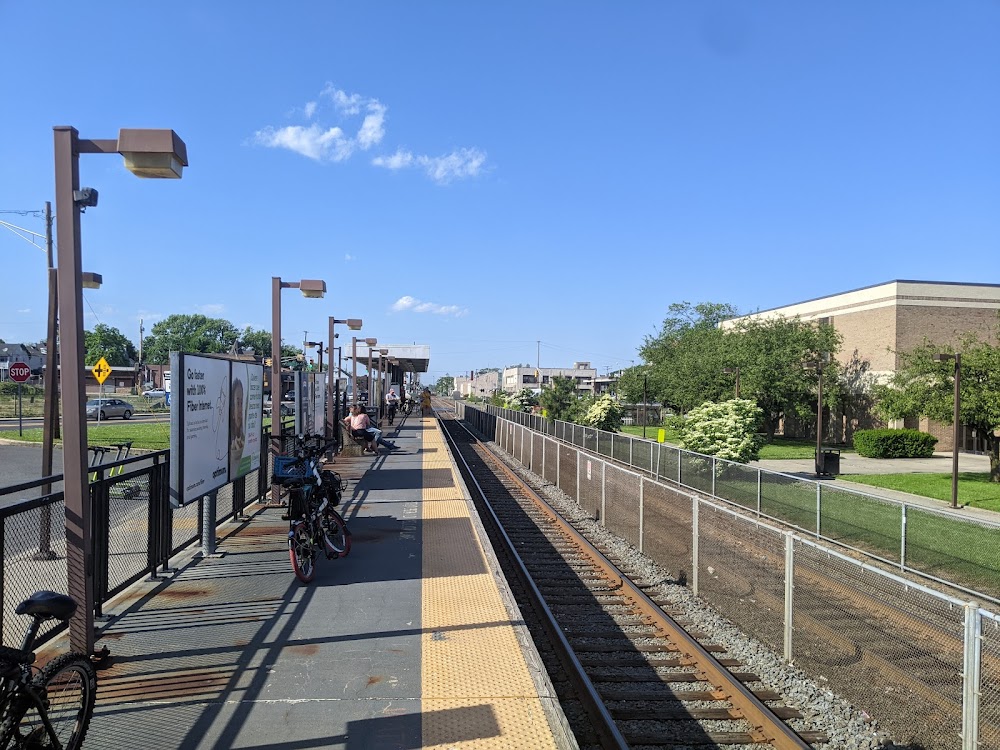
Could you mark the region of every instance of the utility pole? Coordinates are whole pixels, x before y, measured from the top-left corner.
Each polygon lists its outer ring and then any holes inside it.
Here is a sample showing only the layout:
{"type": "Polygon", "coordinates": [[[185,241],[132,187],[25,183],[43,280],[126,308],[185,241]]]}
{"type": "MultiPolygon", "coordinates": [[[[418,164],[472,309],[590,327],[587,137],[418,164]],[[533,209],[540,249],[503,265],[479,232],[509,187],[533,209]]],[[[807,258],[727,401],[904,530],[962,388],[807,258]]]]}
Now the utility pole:
{"type": "MultiPolygon", "coordinates": [[[[57,272],[54,266],[53,241],[53,222],[51,202],[45,201],[46,244],[48,285],[48,322],[46,346],[46,364],[43,376],[44,402],[43,419],[42,477],[52,476],[54,441],[60,437],[57,367],[57,314],[58,306],[57,287],[57,272]]],[[[55,559],[55,554],[51,549],[51,504],[41,507],[39,549],[35,559],[55,559]]],[[[51,493],[51,485],[45,485],[42,489],[44,495],[51,493]]]]}

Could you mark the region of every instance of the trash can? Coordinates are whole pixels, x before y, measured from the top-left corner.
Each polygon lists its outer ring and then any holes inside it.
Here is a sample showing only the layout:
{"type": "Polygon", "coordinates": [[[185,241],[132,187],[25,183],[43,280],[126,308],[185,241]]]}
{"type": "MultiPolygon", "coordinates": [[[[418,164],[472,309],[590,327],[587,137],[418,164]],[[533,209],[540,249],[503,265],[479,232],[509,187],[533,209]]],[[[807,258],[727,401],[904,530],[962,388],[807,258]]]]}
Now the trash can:
{"type": "Polygon", "coordinates": [[[820,475],[829,476],[835,476],[840,474],[840,449],[835,449],[823,448],[820,454],[816,456],[816,473],[820,475]]]}

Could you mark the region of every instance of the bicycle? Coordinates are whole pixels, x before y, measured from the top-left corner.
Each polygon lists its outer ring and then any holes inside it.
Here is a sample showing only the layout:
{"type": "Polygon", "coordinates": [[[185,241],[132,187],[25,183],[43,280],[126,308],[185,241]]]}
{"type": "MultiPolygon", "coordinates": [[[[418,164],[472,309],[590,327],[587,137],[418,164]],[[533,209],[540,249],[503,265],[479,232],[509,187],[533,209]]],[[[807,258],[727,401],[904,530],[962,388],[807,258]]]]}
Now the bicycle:
{"type": "Polygon", "coordinates": [[[61,654],[39,669],[33,668],[35,639],[42,624],[51,619],[67,621],[77,609],[77,602],[69,596],[49,591],[39,591],[18,605],[14,612],[29,615],[33,618],[19,650],[0,645],[0,750],[76,750],[81,747],[94,711],[97,686],[96,672],[88,656],[74,652],[61,654]]]}
{"type": "Polygon", "coordinates": [[[340,503],[346,484],[335,471],[319,470],[320,458],[336,441],[310,446],[306,439],[298,438],[295,456],[276,456],[273,482],[289,488],[289,505],[288,518],[290,525],[288,536],[290,562],[297,578],[305,584],[314,579],[319,550],[323,550],[328,560],[347,556],[351,548],[350,532],[344,519],[334,508],[340,503]]]}
{"type": "Polygon", "coordinates": [[[414,404],[412,399],[408,398],[401,403],[399,409],[400,413],[404,416],[409,416],[412,412],[414,404]]]}

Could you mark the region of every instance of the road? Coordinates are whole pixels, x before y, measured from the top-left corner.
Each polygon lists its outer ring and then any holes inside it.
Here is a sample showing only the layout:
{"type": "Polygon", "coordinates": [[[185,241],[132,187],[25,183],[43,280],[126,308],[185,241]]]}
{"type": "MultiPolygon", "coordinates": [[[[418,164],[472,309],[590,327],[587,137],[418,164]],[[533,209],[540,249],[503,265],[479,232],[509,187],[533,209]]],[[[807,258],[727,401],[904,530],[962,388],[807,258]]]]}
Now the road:
{"type": "MultiPolygon", "coordinates": [[[[28,444],[5,442],[0,445],[0,488],[35,480],[41,477],[42,448],[40,444],[28,444]]],[[[61,474],[63,470],[63,457],[62,448],[57,446],[53,453],[53,474],[61,474]]]]}
{"type": "MultiPolygon", "coordinates": [[[[159,413],[155,414],[134,414],[131,418],[132,422],[150,423],[167,422],[171,419],[169,413],[159,413]]],[[[18,431],[19,427],[19,422],[16,417],[0,419],[0,432],[7,431],[18,431]]],[[[23,429],[41,429],[43,426],[42,417],[23,417],[23,429]]],[[[121,424],[125,420],[118,419],[110,420],[104,420],[104,423],[115,424],[121,424]]],[[[96,424],[94,420],[89,420],[87,424],[96,424]]]]}

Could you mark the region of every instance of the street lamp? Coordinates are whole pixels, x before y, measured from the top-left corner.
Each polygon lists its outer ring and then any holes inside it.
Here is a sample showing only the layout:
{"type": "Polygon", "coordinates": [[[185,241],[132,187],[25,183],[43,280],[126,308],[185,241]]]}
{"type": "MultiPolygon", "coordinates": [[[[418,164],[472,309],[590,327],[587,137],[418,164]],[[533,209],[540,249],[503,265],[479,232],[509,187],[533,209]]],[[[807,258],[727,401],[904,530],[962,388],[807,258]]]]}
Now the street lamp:
{"type": "MultiPolygon", "coordinates": [[[[357,370],[357,351],[356,346],[359,339],[356,337],[352,337],[352,405],[356,405],[358,401],[357,370]]],[[[366,343],[369,348],[369,359],[370,357],[370,348],[377,343],[377,339],[373,337],[362,339],[366,343]]]]}
{"type": "Polygon", "coordinates": [[[735,398],[740,399],[740,368],[738,367],[729,367],[723,368],[722,372],[726,374],[735,374],[735,398]]]}
{"type": "Polygon", "coordinates": [[[824,359],[822,358],[815,361],[805,363],[805,369],[816,370],[818,378],[817,404],[816,443],[816,452],[814,468],[817,478],[825,475],[825,457],[822,451],[822,376],[824,359]]]}
{"type": "Polygon", "coordinates": [[[324,350],[323,346],[324,342],[320,341],[318,342],[308,341],[304,342],[306,347],[317,347],[317,371],[322,373],[322,357],[324,350]]]}
{"type": "Polygon", "coordinates": [[[334,369],[333,353],[336,348],[339,354],[340,347],[334,347],[335,339],[339,336],[335,332],[335,324],[346,324],[350,330],[359,330],[362,326],[362,319],[338,319],[329,315],[328,322],[328,342],[327,351],[328,355],[327,410],[327,421],[330,425],[329,439],[333,437],[339,421],[339,405],[340,397],[339,390],[340,368],[339,356],[336,371],[334,369]],[[330,380],[331,373],[336,383],[330,380]]]}
{"type": "Polygon", "coordinates": [[[379,386],[378,407],[378,412],[381,420],[383,413],[385,397],[388,387],[388,369],[385,365],[385,359],[389,351],[387,348],[380,348],[378,351],[379,356],[377,365],[379,374],[378,381],[379,386]]]}
{"type": "MultiPolygon", "coordinates": [[[[270,389],[271,393],[271,451],[272,459],[281,453],[281,402],[282,398],[281,371],[281,288],[298,288],[305,298],[322,298],[326,291],[326,284],[324,280],[305,279],[295,282],[285,282],[279,277],[272,277],[272,312],[270,389]],[[275,431],[275,417],[277,413],[278,431],[275,431]]],[[[271,500],[276,503],[279,498],[279,485],[271,485],[271,500]]]]}
{"type": "Polygon", "coordinates": [[[55,197],[58,263],[58,303],[61,331],[59,347],[61,367],[60,388],[63,406],[64,494],[67,554],[68,592],[79,604],[69,624],[71,649],[89,655],[94,652],[93,616],[95,607],[92,550],[92,511],[88,477],[85,402],[83,315],[82,291],[84,280],[81,264],[81,213],[84,206],[96,205],[97,191],[80,189],[79,155],[86,153],[122,154],[127,168],[139,177],[180,178],[183,167],[188,165],[185,143],[171,130],[120,129],[117,139],[88,140],[79,138],[78,130],[70,126],[55,126],[54,132],[55,197]]]}
{"type": "Polygon", "coordinates": [[[953,416],[953,440],[951,508],[958,508],[958,464],[959,442],[960,401],[961,353],[950,354],[940,353],[933,355],[933,361],[940,362],[954,360],[954,393],[953,416]]]}

